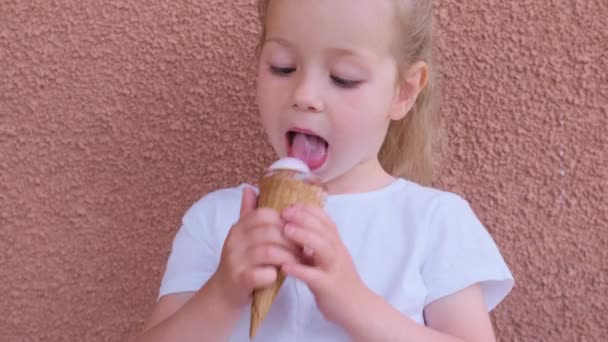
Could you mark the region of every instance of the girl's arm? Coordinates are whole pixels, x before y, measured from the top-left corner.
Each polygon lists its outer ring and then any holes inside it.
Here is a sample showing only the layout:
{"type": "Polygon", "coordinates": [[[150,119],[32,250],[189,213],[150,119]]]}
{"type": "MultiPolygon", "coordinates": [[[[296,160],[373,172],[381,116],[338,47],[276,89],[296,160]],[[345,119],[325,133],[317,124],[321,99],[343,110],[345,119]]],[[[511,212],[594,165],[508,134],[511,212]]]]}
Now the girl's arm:
{"type": "MultiPolygon", "coordinates": [[[[144,332],[135,341],[140,342],[166,342],[223,341],[228,340],[246,306],[250,305],[251,295],[254,289],[267,287],[274,283],[277,276],[276,267],[287,262],[296,262],[299,250],[282,235],[284,223],[277,212],[267,208],[256,209],[257,196],[250,187],[243,190],[239,222],[231,227],[225,240],[217,269],[199,291],[172,295],[161,298],[144,328],[144,332]]],[[[198,240],[182,237],[180,248],[173,249],[180,252],[178,260],[188,263],[188,258],[205,257],[196,253],[198,240]],[[191,255],[187,254],[191,251],[196,251],[191,255]]],[[[190,265],[190,272],[195,272],[197,265],[190,265]]]]}
{"type": "Polygon", "coordinates": [[[438,342],[462,341],[473,342],[491,342],[495,339],[481,287],[474,285],[448,296],[435,300],[426,306],[424,313],[426,326],[421,325],[405,316],[381,297],[369,289],[360,279],[348,250],[341,240],[336,226],[322,209],[305,205],[296,205],[283,212],[283,216],[286,221],[285,235],[298,245],[307,247],[314,252],[309,259],[283,265],[282,269],[288,276],[292,276],[306,283],[315,296],[318,307],[325,318],[343,327],[355,341],[405,341],[438,342]]]}
{"type": "Polygon", "coordinates": [[[238,320],[242,310],[235,307],[224,301],[225,296],[221,292],[221,287],[212,277],[199,291],[169,295],[162,297],[153,310],[150,316],[144,325],[143,332],[132,342],[157,342],[180,341],[186,342],[215,341],[223,341],[228,339],[238,320]]]}
{"type": "Polygon", "coordinates": [[[477,342],[493,342],[495,338],[491,322],[485,306],[481,289],[478,285],[474,285],[449,296],[437,300],[429,304],[425,310],[426,327],[421,325],[405,316],[394,308],[382,298],[374,294],[367,296],[364,307],[352,308],[353,316],[346,328],[355,341],[409,341],[432,342],[454,342],[458,341],[477,342]]]}

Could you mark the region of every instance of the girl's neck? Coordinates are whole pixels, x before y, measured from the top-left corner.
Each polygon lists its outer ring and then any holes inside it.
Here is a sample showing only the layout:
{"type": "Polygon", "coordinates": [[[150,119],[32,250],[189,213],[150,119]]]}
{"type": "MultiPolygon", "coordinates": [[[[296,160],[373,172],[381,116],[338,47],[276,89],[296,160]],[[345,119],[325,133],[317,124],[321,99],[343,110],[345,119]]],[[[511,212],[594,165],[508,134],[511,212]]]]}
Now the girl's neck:
{"type": "Polygon", "coordinates": [[[325,183],[329,194],[334,195],[367,192],[376,190],[384,187],[395,181],[395,178],[386,172],[382,167],[376,158],[357,165],[344,174],[337,177],[325,183]]]}

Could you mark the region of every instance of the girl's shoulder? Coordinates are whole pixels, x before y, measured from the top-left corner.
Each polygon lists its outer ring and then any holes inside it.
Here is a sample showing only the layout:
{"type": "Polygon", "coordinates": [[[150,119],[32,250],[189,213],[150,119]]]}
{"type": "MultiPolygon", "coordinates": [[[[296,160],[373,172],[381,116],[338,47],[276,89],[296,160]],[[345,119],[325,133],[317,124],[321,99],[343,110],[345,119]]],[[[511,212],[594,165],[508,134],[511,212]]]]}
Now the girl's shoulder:
{"type": "Polygon", "coordinates": [[[441,189],[434,187],[421,185],[404,179],[403,181],[406,185],[401,195],[409,199],[411,203],[416,205],[421,209],[431,211],[435,214],[441,213],[442,214],[452,215],[456,213],[467,213],[472,214],[470,202],[461,195],[455,192],[441,189]],[[415,201],[410,200],[415,198],[415,201]]]}
{"type": "Polygon", "coordinates": [[[352,204],[355,202],[368,207],[370,203],[376,203],[376,206],[381,206],[395,209],[396,213],[404,211],[420,214],[431,214],[444,213],[450,215],[456,212],[470,211],[469,201],[459,194],[434,187],[422,185],[403,178],[397,178],[393,183],[382,189],[368,193],[336,197],[335,200],[348,204],[352,204]]]}
{"type": "Polygon", "coordinates": [[[410,214],[409,218],[418,218],[424,221],[424,231],[430,234],[434,233],[440,237],[446,236],[445,230],[462,230],[472,234],[476,233],[486,234],[486,228],[481,222],[477,214],[474,210],[470,202],[463,196],[457,193],[433,187],[421,185],[404,179],[402,179],[403,186],[391,201],[402,208],[410,214]]]}
{"type": "MultiPolygon", "coordinates": [[[[414,224],[423,244],[420,255],[422,261],[421,272],[429,291],[427,303],[475,283],[480,283],[489,311],[495,307],[510,291],[514,285],[514,279],[490,231],[474,211],[469,201],[457,193],[419,185],[409,182],[402,195],[410,199],[408,203],[411,216],[403,218],[405,222],[414,224]]],[[[493,227],[494,229],[503,231],[509,227],[493,227]]]]}
{"type": "Polygon", "coordinates": [[[218,206],[240,206],[240,203],[243,191],[245,187],[255,188],[250,185],[245,183],[234,186],[214,189],[205,194],[192,204],[189,211],[205,211],[213,209],[218,206]]]}
{"type": "Polygon", "coordinates": [[[183,217],[183,222],[185,226],[208,227],[226,226],[233,223],[238,217],[244,188],[249,187],[253,189],[257,192],[257,189],[246,183],[242,183],[236,186],[220,188],[210,191],[201,197],[188,208],[183,217]]]}

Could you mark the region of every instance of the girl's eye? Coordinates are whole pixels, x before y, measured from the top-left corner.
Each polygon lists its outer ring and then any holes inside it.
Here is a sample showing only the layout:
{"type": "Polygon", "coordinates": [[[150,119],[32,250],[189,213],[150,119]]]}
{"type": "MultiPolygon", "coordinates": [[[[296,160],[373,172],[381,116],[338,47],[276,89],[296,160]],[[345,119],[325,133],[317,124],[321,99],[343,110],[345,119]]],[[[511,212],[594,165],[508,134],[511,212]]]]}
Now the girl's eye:
{"type": "Polygon", "coordinates": [[[361,81],[359,81],[349,80],[334,76],[331,76],[332,81],[338,86],[342,88],[350,89],[355,88],[361,84],[361,81]]]}
{"type": "Polygon", "coordinates": [[[272,65],[271,64],[269,68],[271,72],[271,73],[281,76],[286,76],[294,72],[296,69],[292,67],[277,67],[272,65]]]}

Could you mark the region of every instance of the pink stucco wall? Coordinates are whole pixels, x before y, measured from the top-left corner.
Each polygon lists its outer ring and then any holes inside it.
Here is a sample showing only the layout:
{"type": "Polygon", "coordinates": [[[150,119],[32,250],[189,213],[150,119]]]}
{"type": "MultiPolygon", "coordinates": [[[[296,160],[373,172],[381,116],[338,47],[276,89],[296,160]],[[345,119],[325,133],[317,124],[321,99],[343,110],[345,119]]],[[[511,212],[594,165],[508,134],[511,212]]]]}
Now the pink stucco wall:
{"type": "MultiPolygon", "coordinates": [[[[0,2],[0,295],[0,341],[119,341],[136,333],[155,298],[173,236],[186,209],[209,190],[253,180],[273,158],[256,118],[253,102],[253,49],[258,28],[252,1],[30,1],[5,0],[0,2]]],[[[467,197],[500,246],[517,279],[517,289],[492,315],[501,341],[608,341],[608,268],[607,147],[608,59],[607,1],[472,1],[436,0],[436,24],[443,37],[439,45],[443,83],[443,124],[447,140],[436,185],[467,197]]]]}

